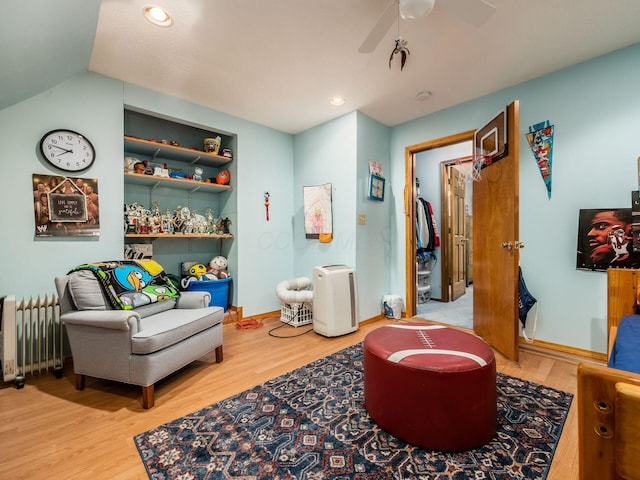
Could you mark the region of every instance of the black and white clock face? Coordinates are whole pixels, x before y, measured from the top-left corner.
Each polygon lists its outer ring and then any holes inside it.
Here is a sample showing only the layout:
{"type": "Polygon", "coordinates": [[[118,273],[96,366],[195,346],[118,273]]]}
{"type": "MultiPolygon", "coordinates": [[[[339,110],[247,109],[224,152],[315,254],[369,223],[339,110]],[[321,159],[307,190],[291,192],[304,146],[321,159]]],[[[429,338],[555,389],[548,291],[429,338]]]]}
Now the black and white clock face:
{"type": "Polygon", "coordinates": [[[45,134],[40,141],[40,150],[45,160],[55,167],[62,170],[72,172],[76,172],[84,170],[90,167],[93,163],[95,159],[95,151],[93,146],[89,140],[81,134],[72,130],[60,129],[56,129],[45,134]]]}

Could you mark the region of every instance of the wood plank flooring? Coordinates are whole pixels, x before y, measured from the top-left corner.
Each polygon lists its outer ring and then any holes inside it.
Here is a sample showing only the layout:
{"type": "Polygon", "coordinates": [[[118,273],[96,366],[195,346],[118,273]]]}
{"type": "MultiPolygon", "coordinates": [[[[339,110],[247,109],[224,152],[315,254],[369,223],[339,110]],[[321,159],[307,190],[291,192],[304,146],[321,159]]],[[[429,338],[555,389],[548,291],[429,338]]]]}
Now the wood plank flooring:
{"type": "MultiPolygon", "coordinates": [[[[146,411],[141,408],[141,388],[96,379],[88,378],[85,391],[75,391],[75,378],[71,366],[66,366],[63,378],[58,380],[50,373],[27,377],[25,389],[18,390],[11,386],[0,389],[0,477],[4,479],[92,479],[146,479],[147,475],[133,441],[134,435],[218,401],[333,352],[361,341],[368,332],[384,324],[396,322],[387,319],[366,323],[355,333],[335,338],[324,338],[312,332],[295,338],[275,338],[268,333],[280,324],[285,326],[274,331],[273,335],[293,335],[308,330],[311,326],[290,327],[273,318],[266,319],[262,328],[251,330],[236,330],[234,324],[224,325],[224,361],[220,364],[198,361],[155,385],[155,407],[146,411]]],[[[496,354],[498,371],[576,394],[576,363],[521,350],[519,365],[496,354]]],[[[577,404],[574,400],[547,480],[573,480],[578,478],[577,404]]]]}

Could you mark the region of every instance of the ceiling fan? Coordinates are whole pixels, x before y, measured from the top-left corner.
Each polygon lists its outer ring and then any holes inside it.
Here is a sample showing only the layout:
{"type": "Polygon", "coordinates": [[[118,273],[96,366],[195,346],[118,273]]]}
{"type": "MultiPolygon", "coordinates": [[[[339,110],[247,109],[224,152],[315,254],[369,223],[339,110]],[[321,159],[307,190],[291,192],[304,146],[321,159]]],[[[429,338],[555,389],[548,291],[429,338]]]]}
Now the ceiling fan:
{"type": "Polygon", "coordinates": [[[358,50],[361,53],[370,53],[374,51],[396,19],[412,19],[422,17],[429,14],[437,1],[440,6],[470,24],[477,27],[482,25],[491,17],[495,10],[495,6],[485,0],[392,0],[371,30],[358,50]]]}

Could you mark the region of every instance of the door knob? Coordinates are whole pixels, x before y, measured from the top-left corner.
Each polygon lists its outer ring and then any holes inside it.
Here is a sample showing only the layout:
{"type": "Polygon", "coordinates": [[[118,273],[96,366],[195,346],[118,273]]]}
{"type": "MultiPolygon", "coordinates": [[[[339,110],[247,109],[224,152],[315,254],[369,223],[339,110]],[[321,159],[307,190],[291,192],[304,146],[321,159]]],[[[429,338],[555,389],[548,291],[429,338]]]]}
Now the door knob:
{"type": "Polygon", "coordinates": [[[511,242],[502,242],[501,244],[502,248],[506,248],[510,250],[510,249],[514,247],[514,244],[511,242]]]}
{"type": "Polygon", "coordinates": [[[523,249],[525,246],[526,245],[522,242],[514,242],[514,248],[519,249],[523,249]]]}

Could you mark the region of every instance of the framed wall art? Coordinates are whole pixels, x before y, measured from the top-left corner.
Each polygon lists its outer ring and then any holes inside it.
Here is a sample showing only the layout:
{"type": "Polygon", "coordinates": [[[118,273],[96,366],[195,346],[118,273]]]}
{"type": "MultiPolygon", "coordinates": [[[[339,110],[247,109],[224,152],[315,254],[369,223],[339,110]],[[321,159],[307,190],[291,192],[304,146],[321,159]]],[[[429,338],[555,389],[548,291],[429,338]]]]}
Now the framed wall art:
{"type": "Polygon", "coordinates": [[[633,249],[632,226],[632,208],[611,208],[609,209],[580,209],[579,214],[578,236],[576,268],[582,270],[605,271],[609,268],[640,268],[640,253],[633,249]]]}
{"type": "Polygon", "coordinates": [[[384,201],[385,179],[376,175],[371,174],[369,178],[369,187],[368,198],[373,200],[380,201],[384,201]]]}
{"type": "Polygon", "coordinates": [[[33,174],[32,183],[35,223],[35,237],[72,236],[99,236],[100,230],[98,183],[97,179],[33,174]]]}
{"type": "Polygon", "coordinates": [[[307,186],[303,187],[303,200],[305,236],[308,239],[319,239],[321,234],[332,234],[332,186],[330,182],[326,184],[317,186],[307,186]]]}

